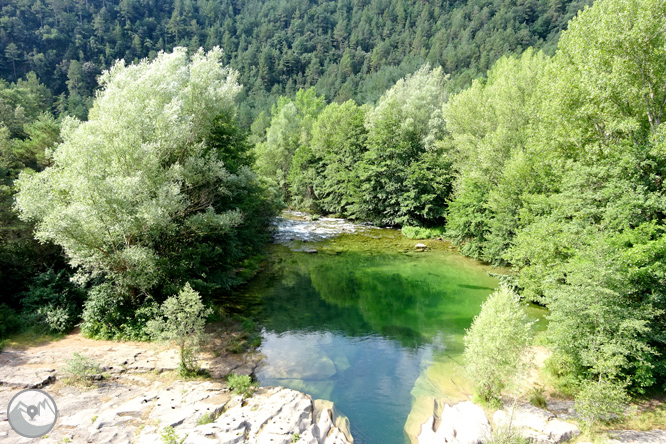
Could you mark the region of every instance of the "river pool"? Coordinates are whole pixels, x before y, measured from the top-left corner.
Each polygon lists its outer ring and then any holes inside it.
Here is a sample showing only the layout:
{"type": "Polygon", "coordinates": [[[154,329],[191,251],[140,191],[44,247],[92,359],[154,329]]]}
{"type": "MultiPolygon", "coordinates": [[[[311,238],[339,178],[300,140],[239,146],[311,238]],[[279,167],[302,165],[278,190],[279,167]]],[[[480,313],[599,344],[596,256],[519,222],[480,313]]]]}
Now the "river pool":
{"type": "Polygon", "coordinates": [[[462,370],[462,338],[484,300],[499,283],[487,273],[498,271],[452,252],[444,242],[436,240],[421,241],[430,247],[426,252],[416,252],[413,247],[417,242],[403,237],[399,231],[356,225],[331,218],[309,223],[293,216],[279,221],[276,245],[272,245],[267,266],[242,292],[240,300],[243,311],[264,326],[261,350],[265,358],[257,376],[263,386],[279,385],[303,391],[313,397],[333,401],[339,412],[349,417],[355,444],[406,444],[417,434],[421,423],[431,415],[435,399],[451,402],[468,399],[471,387],[462,370]]]}

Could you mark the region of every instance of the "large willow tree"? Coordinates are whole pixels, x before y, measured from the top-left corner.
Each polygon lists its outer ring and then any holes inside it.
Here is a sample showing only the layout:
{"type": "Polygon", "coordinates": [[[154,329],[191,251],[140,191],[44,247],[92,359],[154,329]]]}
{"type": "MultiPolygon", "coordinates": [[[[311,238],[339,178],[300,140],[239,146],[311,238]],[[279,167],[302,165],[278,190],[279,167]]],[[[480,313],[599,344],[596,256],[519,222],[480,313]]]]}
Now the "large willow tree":
{"type": "Polygon", "coordinates": [[[40,173],[23,173],[18,181],[17,207],[22,218],[36,223],[35,237],[62,246],[81,283],[90,282],[93,286],[83,319],[91,326],[104,317],[103,327],[90,329],[93,335],[113,335],[114,324],[124,324],[123,315],[112,316],[110,307],[121,305],[137,307],[153,297],[174,293],[185,281],[199,281],[199,289],[219,288],[229,283],[219,274],[220,263],[239,254],[228,250],[242,242],[237,233],[247,215],[241,209],[258,205],[248,204],[247,197],[262,192],[247,166],[236,168],[233,175],[225,166],[225,159],[239,159],[236,130],[233,124],[234,100],[240,89],[236,72],[221,65],[222,52],[218,47],[207,53],[200,51],[189,57],[185,48],[176,48],[173,53],[160,53],[154,61],[128,65],[121,61],[101,76],[101,88],[86,123],[70,118],[63,123],[62,142],[50,155],[50,166],[40,173]]]}

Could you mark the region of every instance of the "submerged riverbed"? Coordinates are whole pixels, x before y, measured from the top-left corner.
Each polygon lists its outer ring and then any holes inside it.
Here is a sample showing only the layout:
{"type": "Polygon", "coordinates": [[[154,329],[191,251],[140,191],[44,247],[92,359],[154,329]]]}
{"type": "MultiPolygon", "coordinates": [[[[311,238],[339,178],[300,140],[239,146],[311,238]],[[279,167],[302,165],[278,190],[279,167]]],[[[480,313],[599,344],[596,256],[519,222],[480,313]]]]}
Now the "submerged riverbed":
{"type": "Polygon", "coordinates": [[[495,270],[452,252],[444,242],[437,240],[424,241],[429,251],[415,252],[415,242],[404,237],[399,231],[352,224],[338,219],[324,219],[314,222],[303,220],[298,213],[278,221],[278,231],[267,266],[242,293],[240,309],[255,319],[264,327],[261,351],[265,357],[257,376],[262,385],[280,385],[306,392],[314,397],[333,401],[340,412],[349,417],[355,444],[406,444],[432,412],[434,398],[453,401],[466,399],[472,389],[462,370],[462,338],[484,300],[499,283],[487,273],[495,270]]]}

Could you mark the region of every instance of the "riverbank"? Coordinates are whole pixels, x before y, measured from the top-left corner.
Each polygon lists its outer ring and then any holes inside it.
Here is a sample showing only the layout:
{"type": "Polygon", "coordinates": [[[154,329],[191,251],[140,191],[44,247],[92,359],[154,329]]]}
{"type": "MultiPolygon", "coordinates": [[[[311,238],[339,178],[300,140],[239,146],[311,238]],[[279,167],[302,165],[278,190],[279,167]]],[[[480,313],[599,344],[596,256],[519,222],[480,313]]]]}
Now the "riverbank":
{"type": "Polygon", "coordinates": [[[216,355],[211,347],[203,354],[201,364],[210,373],[211,378],[182,379],[177,374],[178,354],[176,349],[154,344],[89,340],[76,332],[60,340],[35,345],[7,347],[0,354],[0,440],[4,443],[88,443],[93,442],[145,444],[198,443],[203,439],[210,443],[238,443],[256,440],[284,444],[291,443],[296,436],[308,444],[349,444],[353,442],[346,419],[338,414],[331,402],[314,400],[306,394],[280,387],[261,387],[248,399],[234,393],[223,378],[230,373],[249,375],[254,373],[262,357],[256,353],[216,355]],[[32,440],[18,436],[9,426],[6,409],[13,395],[26,388],[41,388],[54,397],[58,410],[58,420],[53,430],[45,437],[32,440]],[[78,377],[68,370],[74,360],[73,351],[98,366],[99,373],[88,378],[78,377]]]}

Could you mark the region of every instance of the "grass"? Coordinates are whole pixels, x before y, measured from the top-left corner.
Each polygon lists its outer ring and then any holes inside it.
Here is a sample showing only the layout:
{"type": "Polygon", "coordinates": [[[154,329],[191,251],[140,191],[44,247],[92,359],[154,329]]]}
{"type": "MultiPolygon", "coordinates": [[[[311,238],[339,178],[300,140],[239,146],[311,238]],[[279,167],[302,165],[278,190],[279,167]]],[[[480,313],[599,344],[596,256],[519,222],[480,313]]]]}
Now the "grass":
{"type": "Polygon", "coordinates": [[[243,396],[243,398],[247,398],[251,396],[256,388],[255,384],[252,380],[250,376],[245,375],[241,376],[234,373],[231,373],[227,378],[227,382],[229,387],[235,394],[239,394],[243,396]]]}
{"type": "Polygon", "coordinates": [[[649,401],[637,404],[630,407],[630,411],[622,419],[609,423],[607,427],[612,430],[622,430],[626,429],[630,430],[647,431],[659,428],[663,428],[666,423],[666,402],[655,399],[649,401]]]}
{"type": "Polygon", "coordinates": [[[445,232],[445,228],[441,227],[427,228],[406,225],[402,227],[401,231],[404,235],[410,239],[427,239],[436,238],[444,236],[445,232]]]}
{"type": "Polygon", "coordinates": [[[209,424],[215,421],[222,413],[221,409],[218,413],[206,413],[201,416],[197,421],[197,425],[202,425],[209,424]]]}
{"type": "Polygon", "coordinates": [[[6,339],[0,341],[0,352],[4,346],[22,350],[27,348],[45,345],[64,338],[67,334],[51,334],[29,329],[27,330],[11,335],[6,339]]]}
{"type": "Polygon", "coordinates": [[[63,370],[68,376],[66,382],[73,385],[80,385],[88,386],[92,385],[95,380],[103,379],[101,367],[99,363],[87,356],[75,352],[70,360],[67,361],[63,370]]]}

